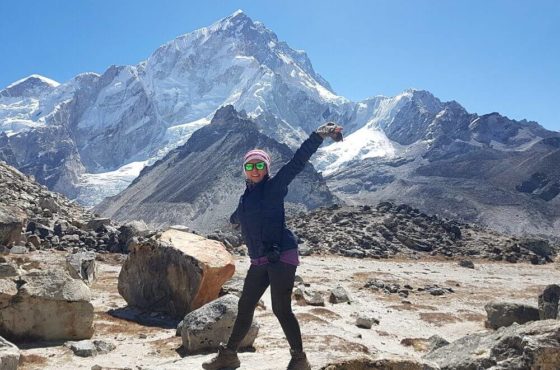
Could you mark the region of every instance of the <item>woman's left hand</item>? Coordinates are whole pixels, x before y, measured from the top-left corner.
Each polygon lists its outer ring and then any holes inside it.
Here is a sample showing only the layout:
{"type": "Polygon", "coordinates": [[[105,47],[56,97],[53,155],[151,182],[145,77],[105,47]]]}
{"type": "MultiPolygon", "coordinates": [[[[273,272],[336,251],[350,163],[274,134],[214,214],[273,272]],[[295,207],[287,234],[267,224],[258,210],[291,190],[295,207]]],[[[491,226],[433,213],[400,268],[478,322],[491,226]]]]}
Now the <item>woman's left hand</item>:
{"type": "Polygon", "coordinates": [[[343,129],[342,127],[333,122],[327,122],[319,127],[316,131],[324,140],[328,136],[336,142],[342,141],[343,139],[342,131],[343,129]]]}

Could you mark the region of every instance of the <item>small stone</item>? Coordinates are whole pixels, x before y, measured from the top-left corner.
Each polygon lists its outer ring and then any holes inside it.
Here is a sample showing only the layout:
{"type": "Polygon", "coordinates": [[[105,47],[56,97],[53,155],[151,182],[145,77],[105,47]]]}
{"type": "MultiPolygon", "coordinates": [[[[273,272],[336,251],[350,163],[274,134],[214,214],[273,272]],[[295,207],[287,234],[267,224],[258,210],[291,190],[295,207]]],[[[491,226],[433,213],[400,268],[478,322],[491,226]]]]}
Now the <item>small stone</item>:
{"type": "Polygon", "coordinates": [[[462,267],[473,269],[475,268],[474,263],[470,260],[460,260],[458,264],[462,267]]]}
{"type": "Polygon", "coordinates": [[[31,243],[35,248],[39,248],[41,243],[41,240],[39,236],[37,235],[30,235],[27,239],[29,243],[31,243]]]}
{"type": "Polygon", "coordinates": [[[28,248],[25,248],[27,247],[16,245],[18,246],[15,246],[10,249],[10,253],[15,254],[25,254],[29,252],[28,248]]]}
{"type": "Polygon", "coordinates": [[[336,304],[350,301],[348,294],[344,288],[340,286],[335,287],[337,288],[332,289],[329,298],[329,302],[333,304],[336,304]]]}
{"type": "Polygon", "coordinates": [[[325,302],[323,297],[321,293],[317,291],[314,292],[310,294],[312,295],[305,297],[305,301],[308,305],[315,306],[325,306],[325,302]]]}
{"type": "Polygon", "coordinates": [[[370,329],[371,328],[373,324],[379,324],[379,320],[375,318],[361,314],[357,317],[356,322],[356,326],[360,328],[370,329]]]}
{"type": "Polygon", "coordinates": [[[99,354],[105,354],[110,352],[114,350],[116,347],[113,343],[102,340],[94,340],[93,342],[96,349],[99,354]]]}
{"type": "Polygon", "coordinates": [[[91,357],[97,355],[97,349],[93,341],[87,340],[83,340],[81,341],[68,341],[63,345],[73,351],[74,355],[81,357],[91,357]]]}

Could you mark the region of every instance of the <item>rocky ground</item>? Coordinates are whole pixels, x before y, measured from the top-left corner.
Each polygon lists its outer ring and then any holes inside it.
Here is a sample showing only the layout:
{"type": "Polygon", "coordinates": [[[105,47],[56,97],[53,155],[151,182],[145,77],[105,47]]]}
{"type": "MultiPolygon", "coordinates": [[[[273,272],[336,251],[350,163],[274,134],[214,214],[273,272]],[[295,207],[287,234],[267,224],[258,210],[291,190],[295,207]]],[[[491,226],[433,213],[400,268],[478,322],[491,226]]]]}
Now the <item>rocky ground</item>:
{"type": "MultiPolygon", "coordinates": [[[[303,282],[298,286],[306,298],[298,300],[294,297],[293,307],[302,326],[305,346],[314,369],[319,369],[327,364],[345,359],[367,356],[375,358],[408,357],[419,361],[433,341],[427,339],[435,335],[451,341],[471,333],[491,331],[483,326],[486,316],[484,305],[492,300],[525,303],[537,307],[537,297],[546,285],[560,282],[560,270],[558,264],[548,264],[536,267],[526,263],[513,264],[505,262],[478,261],[472,269],[460,266],[457,262],[436,258],[376,260],[367,258],[359,259],[336,256],[308,256],[303,258],[298,274],[303,282]],[[350,302],[330,303],[330,291],[340,286],[346,291],[350,302]],[[360,328],[356,324],[358,318],[372,325],[371,329],[360,328]],[[324,306],[303,303],[312,296],[324,306]],[[379,288],[380,282],[388,287],[398,284],[401,289],[379,288]]],[[[22,353],[19,369],[197,369],[211,354],[188,355],[181,347],[181,338],[175,335],[175,328],[163,319],[158,325],[158,315],[152,313],[153,325],[141,324],[115,317],[114,313],[125,308],[127,304],[117,292],[117,279],[124,256],[117,254],[98,255],[98,275],[91,287],[95,312],[95,333],[92,339],[115,344],[115,350],[92,357],[79,357],[61,343],[35,343],[19,344],[22,353]]],[[[255,343],[256,352],[241,353],[242,369],[283,369],[289,361],[287,344],[272,311],[268,290],[255,315],[261,327],[255,343]]],[[[237,257],[237,272],[223,289],[231,292],[240,291],[244,274],[248,266],[246,257],[237,257]]],[[[31,260],[63,258],[63,253],[56,251],[49,253],[38,251],[25,256],[31,260]]]]}
{"type": "MultiPolygon", "coordinates": [[[[485,333],[485,305],[492,300],[537,305],[537,297],[547,285],[560,283],[560,270],[553,260],[559,250],[556,241],[513,238],[474,226],[424,214],[408,206],[382,203],[375,207],[346,207],[334,206],[291,218],[289,224],[300,238],[303,258],[293,302],[296,314],[301,322],[305,345],[314,369],[348,369],[353,367],[325,367],[332,363],[362,356],[379,361],[384,358],[409,358],[415,370],[428,349],[446,340],[451,341],[472,333],[485,333]]],[[[59,195],[49,191],[18,171],[0,162],[0,322],[9,338],[21,348],[20,369],[195,369],[212,354],[187,354],[175,330],[179,321],[156,313],[129,308],[117,289],[119,273],[127,252],[147,243],[155,243],[159,232],[149,230],[141,223],[119,225],[90,213],[59,195]],[[40,333],[46,337],[57,334],[65,340],[43,342],[24,342],[19,339],[40,333]],[[70,344],[69,339],[90,338],[93,329],[91,341],[70,344]],[[71,313],[79,305],[85,307],[83,313],[71,313]],[[97,275],[92,267],[93,259],[99,264],[97,275]],[[20,317],[22,323],[7,318],[20,317]],[[53,309],[44,311],[45,304],[53,309]]],[[[272,312],[268,291],[255,315],[262,328],[254,343],[256,351],[241,353],[243,369],[283,369],[289,361],[287,344],[272,312]]],[[[222,240],[228,249],[236,254],[236,273],[223,289],[224,293],[239,293],[248,263],[238,232],[215,232],[210,238],[222,240]]],[[[560,287],[553,287],[551,311],[556,316],[560,287]]],[[[560,320],[536,323],[560,332],[560,320]]],[[[0,351],[14,350],[0,343],[0,351]]],[[[529,329],[543,335],[543,329],[529,329]]],[[[212,258],[204,263],[213,265],[212,258]]]]}
{"type": "Polygon", "coordinates": [[[81,248],[93,251],[127,252],[129,244],[150,236],[154,233],[149,231],[143,222],[136,221],[123,225],[117,224],[106,218],[101,218],[68,199],[62,195],[48,190],[45,186],[39,185],[34,179],[23,174],[14,168],[0,161],[0,244],[9,248],[17,246],[15,250],[21,252],[48,249],[69,250],[76,248],[81,248]]]}

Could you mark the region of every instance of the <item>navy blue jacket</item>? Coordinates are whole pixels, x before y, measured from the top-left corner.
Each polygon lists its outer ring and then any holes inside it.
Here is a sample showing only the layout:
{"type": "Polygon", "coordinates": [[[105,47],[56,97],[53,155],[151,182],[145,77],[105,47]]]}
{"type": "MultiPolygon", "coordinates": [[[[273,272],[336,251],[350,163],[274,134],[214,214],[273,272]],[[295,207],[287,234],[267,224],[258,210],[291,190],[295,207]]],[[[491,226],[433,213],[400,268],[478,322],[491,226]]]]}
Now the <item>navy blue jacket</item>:
{"type": "Polygon", "coordinates": [[[261,182],[247,187],[240,199],[237,208],[230,218],[230,222],[234,224],[240,224],[242,235],[249,252],[250,258],[257,258],[266,255],[266,247],[273,243],[278,245],[281,251],[290,249],[297,248],[297,240],[294,234],[286,227],[285,218],[284,199],[288,191],[288,186],[298,173],[302,171],[310,158],[316,151],[323,141],[320,135],[314,132],[305,140],[289,162],[283,166],[275,176],[271,178],[267,175],[261,182]]]}

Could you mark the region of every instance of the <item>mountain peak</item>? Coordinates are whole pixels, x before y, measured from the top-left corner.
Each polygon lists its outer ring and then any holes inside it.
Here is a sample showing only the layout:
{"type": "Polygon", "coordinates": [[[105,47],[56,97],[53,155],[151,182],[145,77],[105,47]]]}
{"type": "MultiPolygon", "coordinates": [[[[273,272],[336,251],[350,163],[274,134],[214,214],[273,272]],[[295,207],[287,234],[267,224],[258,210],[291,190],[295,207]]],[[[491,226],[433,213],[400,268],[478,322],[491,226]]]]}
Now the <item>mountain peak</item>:
{"type": "Polygon", "coordinates": [[[238,10],[230,15],[216,22],[209,27],[210,30],[215,31],[219,30],[236,29],[243,26],[247,25],[251,26],[253,23],[252,19],[245,14],[242,10],[238,10]]]}
{"type": "Polygon", "coordinates": [[[61,84],[58,82],[41,75],[37,74],[32,74],[28,76],[13,83],[6,87],[6,89],[25,83],[40,84],[41,84],[47,85],[53,87],[57,87],[61,84]]]}
{"type": "Polygon", "coordinates": [[[58,82],[38,74],[32,74],[9,85],[4,89],[0,91],[0,96],[33,96],[41,94],[45,91],[49,91],[59,86],[61,84],[58,82]]]}

